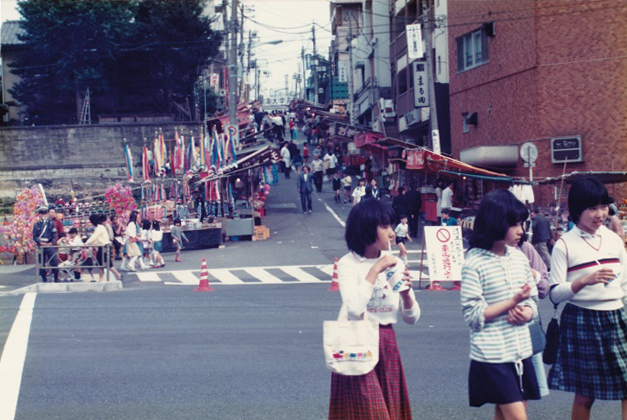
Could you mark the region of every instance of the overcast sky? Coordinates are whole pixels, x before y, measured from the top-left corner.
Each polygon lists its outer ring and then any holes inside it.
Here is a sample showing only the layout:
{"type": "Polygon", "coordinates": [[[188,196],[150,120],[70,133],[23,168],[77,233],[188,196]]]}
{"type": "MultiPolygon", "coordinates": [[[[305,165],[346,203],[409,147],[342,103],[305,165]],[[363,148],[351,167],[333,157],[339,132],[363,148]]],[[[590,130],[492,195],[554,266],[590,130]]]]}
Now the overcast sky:
{"type": "MultiPolygon", "coordinates": [[[[290,89],[294,89],[292,75],[297,72],[302,74],[302,66],[299,67],[301,48],[304,47],[306,53],[312,53],[313,49],[311,29],[313,21],[317,23],[316,28],[317,50],[319,54],[327,55],[331,37],[330,12],[329,0],[243,0],[244,4],[254,6],[254,11],[244,13],[251,19],[271,28],[261,26],[248,19],[244,20],[244,29],[247,37],[249,29],[258,31],[258,44],[270,41],[283,40],[282,44],[258,46],[255,50],[259,64],[269,70],[270,75],[269,79],[262,79],[263,86],[279,90],[285,86],[285,74],[289,77],[290,89]]],[[[17,0],[0,0],[1,4],[0,13],[2,21],[20,19],[16,9],[17,0]]]]}

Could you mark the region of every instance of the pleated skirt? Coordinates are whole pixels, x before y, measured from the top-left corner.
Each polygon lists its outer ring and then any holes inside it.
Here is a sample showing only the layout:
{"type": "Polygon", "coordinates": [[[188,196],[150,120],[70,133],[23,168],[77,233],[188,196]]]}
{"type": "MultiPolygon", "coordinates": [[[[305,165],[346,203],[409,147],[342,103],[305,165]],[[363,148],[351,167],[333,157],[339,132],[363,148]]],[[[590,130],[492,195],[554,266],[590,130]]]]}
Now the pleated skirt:
{"type": "Polygon", "coordinates": [[[392,325],[380,325],[379,332],[380,337],[379,348],[379,362],[372,371],[365,375],[355,376],[346,376],[332,373],[329,415],[329,420],[411,420],[411,410],[403,368],[394,330],[392,325]]]}

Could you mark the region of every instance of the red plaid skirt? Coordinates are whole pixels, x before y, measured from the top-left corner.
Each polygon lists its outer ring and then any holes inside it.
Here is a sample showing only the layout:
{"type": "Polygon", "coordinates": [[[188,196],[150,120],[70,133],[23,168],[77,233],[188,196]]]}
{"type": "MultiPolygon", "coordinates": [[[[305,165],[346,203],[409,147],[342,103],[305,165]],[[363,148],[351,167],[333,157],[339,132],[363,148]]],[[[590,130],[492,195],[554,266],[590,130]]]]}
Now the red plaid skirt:
{"type": "Polygon", "coordinates": [[[329,415],[329,420],[411,420],[411,411],[408,393],[401,360],[396,340],[396,336],[392,325],[380,325],[379,361],[374,370],[365,375],[355,376],[346,376],[332,373],[329,415]]]}

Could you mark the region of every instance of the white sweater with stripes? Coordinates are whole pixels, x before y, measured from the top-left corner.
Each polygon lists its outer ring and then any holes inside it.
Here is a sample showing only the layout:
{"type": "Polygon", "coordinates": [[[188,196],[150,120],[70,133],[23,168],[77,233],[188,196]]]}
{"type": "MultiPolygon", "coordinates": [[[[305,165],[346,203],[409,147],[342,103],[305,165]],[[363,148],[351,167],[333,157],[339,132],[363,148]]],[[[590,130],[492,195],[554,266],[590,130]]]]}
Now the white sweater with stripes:
{"type": "Polygon", "coordinates": [[[615,310],[623,307],[623,301],[627,295],[627,253],[619,236],[602,225],[593,235],[575,227],[560,238],[556,243],[552,252],[550,279],[551,289],[550,296],[552,301],[556,303],[567,301],[581,307],[594,310],[615,310]],[[601,268],[611,268],[615,274],[614,280],[607,285],[601,283],[586,286],[577,293],[573,293],[571,286],[573,281],[600,269],[601,268]]]}
{"type": "MultiPolygon", "coordinates": [[[[488,306],[511,299],[526,282],[535,289],[535,282],[531,272],[529,262],[525,255],[518,249],[506,247],[506,254],[500,257],[490,251],[474,247],[468,251],[462,270],[461,302],[464,318],[470,327],[470,358],[475,361],[491,363],[509,363],[528,358],[532,355],[532,345],[527,324],[514,325],[507,322],[507,312],[490,321],[486,321],[484,313],[488,306]]],[[[529,298],[520,305],[532,307],[535,317],[537,313],[536,304],[529,298]]]]}

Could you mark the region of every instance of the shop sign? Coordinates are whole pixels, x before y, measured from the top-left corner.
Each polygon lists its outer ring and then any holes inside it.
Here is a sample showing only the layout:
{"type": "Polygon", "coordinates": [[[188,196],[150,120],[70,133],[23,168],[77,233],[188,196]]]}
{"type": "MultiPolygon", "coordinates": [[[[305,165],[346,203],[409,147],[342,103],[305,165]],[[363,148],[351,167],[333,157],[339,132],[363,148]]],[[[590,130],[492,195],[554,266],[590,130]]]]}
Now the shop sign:
{"type": "Polygon", "coordinates": [[[426,155],[424,150],[406,150],[406,169],[421,170],[425,168],[425,159],[426,155]]]}
{"type": "Polygon", "coordinates": [[[209,78],[210,80],[210,87],[217,89],[219,86],[219,73],[211,73],[209,78]]]}
{"type": "Polygon", "coordinates": [[[404,115],[403,117],[405,120],[406,126],[409,127],[421,121],[420,109],[413,109],[413,110],[404,115]]]}
{"type": "Polygon", "coordinates": [[[408,55],[409,61],[420,58],[424,55],[421,32],[421,24],[419,23],[410,25],[406,25],[406,31],[407,43],[408,55]]]}
{"type": "Polygon", "coordinates": [[[582,145],[581,136],[572,136],[568,137],[551,138],[551,153],[552,163],[577,162],[583,162],[582,145]]]}
{"type": "Polygon", "coordinates": [[[431,281],[461,281],[461,276],[462,267],[464,260],[464,253],[461,228],[460,226],[449,227],[445,226],[429,226],[424,228],[426,248],[427,248],[427,258],[429,262],[430,278],[431,281]]]}
{"type": "Polygon", "coordinates": [[[347,124],[339,123],[335,123],[332,128],[332,135],[346,138],[352,140],[355,136],[359,134],[364,133],[364,130],[361,130],[353,126],[347,124]]]}
{"type": "Polygon", "coordinates": [[[348,81],[348,62],[344,60],[338,62],[338,74],[339,82],[343,83],[347,83],[348,81]]]}
{"type": "Polygon", "coordinates": [[[413,73],[414,80],[414,103],[415,107],[429,107],[428,77],[426,67],[426,62],[422,61],[418,62],[414,62],[414,75],[413,73]]]}

